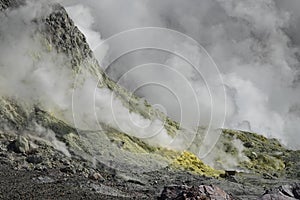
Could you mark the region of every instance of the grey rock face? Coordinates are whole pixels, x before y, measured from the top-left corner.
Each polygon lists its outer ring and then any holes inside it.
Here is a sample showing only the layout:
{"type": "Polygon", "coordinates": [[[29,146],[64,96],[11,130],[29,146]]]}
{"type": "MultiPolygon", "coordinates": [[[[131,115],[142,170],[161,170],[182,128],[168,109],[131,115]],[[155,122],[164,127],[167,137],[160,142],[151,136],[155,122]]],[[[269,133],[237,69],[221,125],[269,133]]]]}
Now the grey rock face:
{"type": "Polygon", "coordinates": [[[63,7],[56,3],[53,7],[53,12],[45,19],[46,30],[45,28],[44,33],[48,40],[55,48],[59,52],[65,53],[67,55],[71,58],[71,63],[73,67],[77,67],[87,58],[92,58],[92,52],[87,43],[85,37],[74,24],[74,22],[68,17],[67,13],[63,7]]]}

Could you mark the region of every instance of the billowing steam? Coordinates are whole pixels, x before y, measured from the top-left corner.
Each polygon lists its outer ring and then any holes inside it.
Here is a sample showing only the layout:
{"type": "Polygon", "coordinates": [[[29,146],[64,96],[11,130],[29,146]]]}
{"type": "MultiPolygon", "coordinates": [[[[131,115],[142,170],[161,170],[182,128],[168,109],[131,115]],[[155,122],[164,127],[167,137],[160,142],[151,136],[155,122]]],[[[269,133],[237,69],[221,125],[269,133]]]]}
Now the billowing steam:
{"type": "MultiPolygon", "coordinates": [[[[122,104],[121,100],[115,97],[112,91],[106,88],[97,88],[98,81],[97,77],[93,76],[86,70],[82,70],[80,74],[75,74],[71,66],[69,58],[66,55],[57,53],[41,34],[42,25],[35,21],[41,18],[49,15],[51,11],[51,7],[44,3],[33,2],[29,1],[27,5],[14,10],[10,10],[0,13],[0,42],[1,46],[0,63],[1,68],[0,79],[0,96],[14,98],[23,106],[31,110],[32,106],[37,105],[59,118],[73,125],[80,130],[101,130],[101,126],[98,122],[105,124],[117,129],[138,137],[143,137],[152,144],[167,145],[171,139],[164,128],[162,121],[145,119],[144,117],[134,112],[129,112],[129,109],[122,104]],[[149,135],[154,137],[149,138],[149,135]]],[[[66,148],[56,141],[52,132],[33,125],[36,132],[40,135],[52,142],[55,147],[60,146],[61,150],[66,148]]],[[[89,42],[99,42],[100,40],[96,32],[85,32],[89,37],[89,42]]],[[[93,62],[88,60],[86,61],[90,66],[93,62]]],[[[85,27],[89,29],[89,23],[85,27]]],[[[85,25],[79,28],[84,29],[85,25]]]]}
{"type": "MultiPolygon", "coordinates": [[[[299,138],[300,128],[300,107],[299,62],[298,58],[300,41],[297,35],[299,27],[296,21],[300,18],[294,10],[293,1],[284,2],[268,0],[259,1],[221,0],[187,1],[173,0],[159,1],[109,0],[95,1],[87,0],[83,1],[63,1],[70,15],[83,33],[87,36],[88,42],[93,50],[97,50],[97,57],[104,66],[113,55],[112,50],[139,41],[140,37],[134,41],[105,45],[100,51],[96,47],[110,36],[129,29],[150,26],[157,26],[177,30],[193,38],[205,48],[220,69],[220,74],[210,74],[204,77],[198,76],[190,65],[175,54],[153,50],[137,51],[124,56],[107,67],[106,71],[109,76],[130,90],[143,97],[176,120],[182,121],[181,107],[185,111],[183,125],[194,129],[196,125],[205,126],[211,123],[211,116],[224,116],[224,105],[226,105],[226,120],[224,126],[220,117],[215,125],[258,132],[270,137],[276,137],[292,148],[300,148],[299,144],[295,138],[299,138]],[[151,84],[138,88],[144,80],[161,83],[159,85],[151,84]],[[122,76],[135,67],[142,65],[144,70],[135,70],[126,76],[122,76]],[[195,118],[199,118],[200,124],[192,123],[195,118]],[[225,87],[226,101],[222,98],[225,87]],[[209,83],[210,90],[208,91],[205,83],[209,83]],[[195,93],[188,92],[190,86],[195,93]],[[199,107],[200,116],[197,112],[195,107],[199,107]],[[196,95],[198,102],[192,101],[196,95]],[[174,94],[181,100],[175,100],[174,94]],[[176,88],[171,93],[169,88],[176,88]]],[[[74,91],[74,74],[68,64],[68,58],[47,49],[47,44],[41,44],[41,37],[37,37],[36,30],[40,28],[33,20],[52,11],[44,3],[30,2],[26,6],[0,14],[0,95],[14,97],[27,106],[38,104],[48,111],[73,124],[73,110],[76,114],[75,126],[84,129],[98,129],[97,120],[139,137],[146,137],[158,132],[157,137],[152,137],[150,142],[167,146],[170,139],[163,127],[163,122],[156,120],[152,121],[126,109],[120,100],[113,97],[112,92],[107,89],[96,88],[97,80],[88,76],[84,77],[81,85],[74,91]],[[96,116],[90,114],[95,112],[96,116]]],[[[202,73],[211,66],[197,46],[192,45],[187,41],[181,40],[174,43],[178,52],[189,55],[202,73]]],[[[153,37],[149,39],[157,44],[161,38],[153,37]]]]}
{"type": "MultiPolygon", "coordinates": [[[[103,40],[113,35],[123,31],[135,28],[154,26],[168,28],[179,31],[193,38],[205,48],[217,64],[223,79],[226,95],[226,119],[224,127],[255,131],[270,137],[276,137],[291,148],[300,148],[299,143],[295,138],[299,138],[300,130],[299,123],[300,119],[299,50],[299,4],[296,0],[282,1],[264,0],[260,1],[246,0],[218,0],[190,1],[172,0],[160,1],[108,0],[96,1],[88,0],[84,1],[64,1],[68,11],[78,25],[88,24],[88,28],[83,26],[82,31],[86,32],[91,46],[95,46],[94,31],[100,32],[103,40]]],[[[203,81],[196,77],[193,71],[189,71],[190,65],[174,55],[152,50],[141,50],[122,57],[107,68],[107,73],[116,81],[122,78],[121,84],[131,90],[135,90],[144,79],[163,80],[165,84],[179,89],[176,95],[184,94],[185,98],[181,98],[181,103],[185,105],[187,110],[193,110],[195,105],[190,102],[189,94],[185,95],[182,82],[175,80],[172,74],[157,70],[146,70],[136,71],[124,78],[123,75],[138,65],[157,62],[177,70],[187,78],[199,99],[199,105],[201,117],[200,125],[206,126],[210,121],[212,105],[211,99],[203,81]]],[[[153,104],[160,104],[173,119],[181,121],[181,116],[179,109],[179,105],[174,96],[165,89],[149,85],[135,91],[138,95],[147,99],[153,104]]],[[[221,98],[223,92],[220,88],[220,82],[211,81],[209,86],[214,94],[213,104],[216,114],[224,112],[221,98]]],[[[178,41],[177,46],[180,50],[193,55],[196,61],[201,65],[203,55],[193,47],[184,41],[178,41]]],[[[119,48],[112,45],[127,45],[136,41],[130,41],[120,44],[111,44],[107,49],[119,48]]],[[[103,55],[101,62],[105,64],[106,60],[111,56],[109,49],[105,58],[103,55]]],[[[211,76],[202,78],[213,81],[217,75],[213,73],[211,76]]],[[[154,43],[163,38],[152,38],[154,43]]],[[[200,71],[205,70],[205,66],[201,66],[200,71]]],[[[154,64],[147,67],[154,68],[154,64]]]]}

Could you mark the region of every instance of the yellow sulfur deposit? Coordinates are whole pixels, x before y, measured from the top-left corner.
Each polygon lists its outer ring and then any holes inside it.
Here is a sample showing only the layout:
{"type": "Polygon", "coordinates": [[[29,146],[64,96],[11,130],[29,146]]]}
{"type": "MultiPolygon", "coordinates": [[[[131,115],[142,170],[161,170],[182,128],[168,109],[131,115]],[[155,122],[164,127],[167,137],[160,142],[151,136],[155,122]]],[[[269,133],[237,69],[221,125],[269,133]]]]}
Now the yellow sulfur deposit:
{"type": "Polygon", "coordinates": [[[256,158],[248,162],[244,163],[244,164],[247,168],[255,170],[259,172],[279,172],[283,170],[284,170],[285,166],[284,162],[280,159],[267,155],[259,154],[256,158]]]}
{"type": "Polygon", "coordinates": [[[184,151],[180,156],[176,158],[172,164],[175,168],[177,168],[189,171],[193,173],[205,176],[214,177],[218,177],[221,175],[219,174],[224,174],[224,172],[220,170],[216,170],[202,162],[197,156],[190,152],[186,151],[184,151]]]}

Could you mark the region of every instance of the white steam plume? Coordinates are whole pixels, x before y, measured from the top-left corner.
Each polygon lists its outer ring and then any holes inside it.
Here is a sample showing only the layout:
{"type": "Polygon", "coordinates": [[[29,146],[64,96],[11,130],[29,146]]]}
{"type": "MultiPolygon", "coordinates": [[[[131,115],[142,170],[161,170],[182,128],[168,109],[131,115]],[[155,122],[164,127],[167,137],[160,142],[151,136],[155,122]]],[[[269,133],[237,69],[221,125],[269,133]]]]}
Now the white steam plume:
{"type": "MultiPolygon", "coordinates": [[[[192,37],[205,47],[218,65],[225,83],[227,98],[227,116],[225,126],[229,128],[243,129],[261,133],[270,137],[276,137],[291,148],[300,148],[298,141],[300,130],[300,86],[299,82],[300,78],[299,59],[299,21],[299,3],[294,0],[285,1],[261,0],[208,0],[200,1],[192,0],[188,1],[174,0],[161,1],[157,0],[150,1],[130,0],[110,0],[96,1],[88,0],[84,1],[64,1],[65,5],[71,6],[79,3],[89,8],[94,19],[93,30],[100,32],[104,39],[125,30],[148,26],[156,26],[170,28],[184,33],[192,37]]],[[[201,82],[197,82],[188,75],[185,64],[173,55],[164,55],[160,52],[143,52],[128,56],[128,58],[121,58],[122,62],[113,63],[107,71],[111,77],[117,80],[137,63],[141,64],[145,61],[160,57],[160,63],[177,69],[181,67],[181,73],[187,73],[187,77],[197,90],[201,100],[199,107],[203,110],[201,122],[205,125],[210,116],[208,111],[212,108],[208,96],[202,88],[201,82]]],[[[172,96],[166,95],[163,100],[159,99],[165,92],[156,91],[150,88],[138,91],[138,94],[152,102],[162,104],[166,109],[168,114],[179,121],[178,105],[174,101],[172,96]]],[[[122,84],[129,89],[135,88],[137,83],[146,76],[141,73],[130,76],[122,84]]],[[[166,78],[165,73],[147,73],[148,79],[160,77],[166,81],[171,80],[173,85],[172,75],[166,78]]],[[[186,45],[185,41],[180,41],[177,46],[188,53],[193,47],[186,45]]],[[[215,99],[221,94],[217,87],[211,86],[215,89],[215,99]]],[[[89,17],[81,19],[89,25],[89,17]]],[[[194,57],[198,57],[201,64],[201,55],[196,53],[194,57]]],[[[214,100],[215,105],[218,109],[218,100],[214,100]]],[[[183,103],[189,105],[188,97],[183,103]]],[[[214,75],[205,78],[213,78],[214,75]]],[[[178,88],[182,87],[179,82],[178,88]]],[[[75,21],[80,20],[75,17],[75,21]]]]}
{"type": "MultiPolygon", "coordinates": [[[[113,92],[106,88],[97,88],[98,82],[97,77],[95,77],[84,70],[77,76],[72,70],[69,58],[66,55],[57,53],[55,50],[50,48],[44,37],[38,32],[42,27],[33,20],[46,16],[51,13],[51,8],[44,3],[28,1],[26,5],[14,10],[8,10],[0,14],[0,80],[0,96],[13,98],[17,100],[21,105],[26,106],[30,109],[32,106],[37,105],[55,116],[73,125],[75,116],[75,127],[80,129],[95,130],[102,129],[96,124],[99,122],[107,124],[116,129],[138,137],[143,137],[147,141],[155,145],[167,145],[171,139],[164,128],[162,121],[146,119],[140,115],[129,111],[118,98],[114,97],[113,92]],[[148,138],[154,134],[156,133],[154,137],[148,138]]],[[[55,139],[52,132],[39,128],[35,129],[41,138],[49,138],[55,147],[59,146],[60,150],[65,149],[55,139]]],[[[90,37],[89,42],[99,42],[101,38],[98,34],[87,30],[89,26],[83,27],[90,37]]],[[[92,64],[87,60],[88,65],[92,64]]],[[[85,69],[84,65],[81,69],[85,69]]]]}

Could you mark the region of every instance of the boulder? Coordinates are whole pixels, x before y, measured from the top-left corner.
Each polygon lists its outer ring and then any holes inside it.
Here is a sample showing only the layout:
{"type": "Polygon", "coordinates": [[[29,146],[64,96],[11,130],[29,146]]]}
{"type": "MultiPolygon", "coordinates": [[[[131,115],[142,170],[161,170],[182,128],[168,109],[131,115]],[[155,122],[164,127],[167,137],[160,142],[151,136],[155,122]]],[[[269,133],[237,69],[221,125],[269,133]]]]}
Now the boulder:
{"type": "Polygon", "coordinates": [[[259,199],[261,200],[270,200],[274,199],[279,200],[293,200],[300,199],[300,183],[296,183],[292,184],[289,184],[285,185],[269,190],[266,191],[264,195],[259,199]]]}
{"type": "Polygon", "coordinates": [[[100,173],[96,172],[91,174],[90,174],[89,178],[96,181],[104,181],[104,179],[100,173]]]}
{"type": "Polygon", "coordinates": [[[31,155],[29,156],[28,156],[26,160],[28,163],[37,164],[44,162],[43,161],[43,157],[39,155],[31,155]]]}
{"type": "Polygon", "coordinates": [[[187,186],[183,185],[179,186],[177,185],[173,185],[175,186],[165,186],[163,190],[160,197],[157,199],[162,200],[169,200],[173,199],[184,200],[194,200],[199,199],[204,200],[208,199],[229,200],[233,200],[233,197],[218,187],[213,185],[209,185],[191,186],[187,186]]]}
{"type": "Polygon", "coordinates": [[[19,135],[16,140],[12,141],[8,146],[8,150],[9,150],[13,151],[17,153],[25,153],[29,152],[30,148],[30,146],[28,140],[24,137],[19,135]]]}

